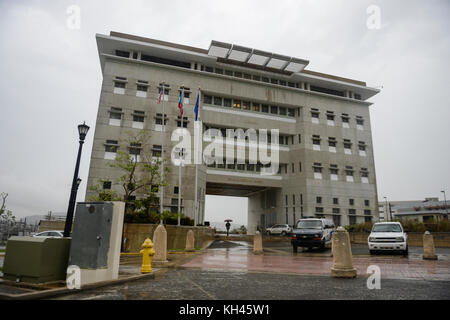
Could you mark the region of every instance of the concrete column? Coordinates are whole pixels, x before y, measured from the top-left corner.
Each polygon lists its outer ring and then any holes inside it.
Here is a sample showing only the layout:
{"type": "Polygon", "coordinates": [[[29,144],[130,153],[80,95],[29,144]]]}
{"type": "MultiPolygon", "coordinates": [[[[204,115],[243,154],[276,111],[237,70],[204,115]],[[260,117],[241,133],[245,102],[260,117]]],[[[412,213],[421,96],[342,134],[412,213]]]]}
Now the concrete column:
{"type": "Polygon", "coordinates": [[[332,251],[333,255],[333,266],[331,269],[331,276],[339,278],[355,278],[357,274],[357,270],[353,267],[352,256],[349,234],[343,227],[338,227],[336,231],[333,235],[332,251]]]}
{"type": "Polygon", "coordinates": [[[424,250],[423,259],[430,260],[437,260],[437,256],[435,253],[435,249],[434,242],[432,234],[428,231],[426,231],[423,236],[423,246],[424,250]]]}

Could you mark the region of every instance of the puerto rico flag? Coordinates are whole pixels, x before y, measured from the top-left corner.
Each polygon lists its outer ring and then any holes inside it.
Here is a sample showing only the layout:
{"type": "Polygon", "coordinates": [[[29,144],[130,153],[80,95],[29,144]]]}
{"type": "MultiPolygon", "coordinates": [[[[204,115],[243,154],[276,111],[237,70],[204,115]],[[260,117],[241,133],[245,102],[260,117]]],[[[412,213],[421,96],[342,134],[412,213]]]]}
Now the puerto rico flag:
{"type": "Polygon", "coordinates": [[[180,96],[179,100],[178,107],[180,110],[180,117],[183,117],[183,93],[184,92],[180,91],[180,96]]]}

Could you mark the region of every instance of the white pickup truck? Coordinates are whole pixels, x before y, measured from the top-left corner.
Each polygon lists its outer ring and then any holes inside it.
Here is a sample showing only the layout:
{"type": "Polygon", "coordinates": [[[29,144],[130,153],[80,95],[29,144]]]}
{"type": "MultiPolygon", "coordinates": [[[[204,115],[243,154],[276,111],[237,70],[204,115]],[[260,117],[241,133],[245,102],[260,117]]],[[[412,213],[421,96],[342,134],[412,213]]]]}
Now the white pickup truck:
{"type": "Polygon", "coordinates": [[[399,222],[382,222],[378,223],[375,223],[370,234],[368,238],[368,243],[370,254],[374,254],[380,251],[400,251],[407,256],[408,252],[408,237],[402,226],[399,222]]]}

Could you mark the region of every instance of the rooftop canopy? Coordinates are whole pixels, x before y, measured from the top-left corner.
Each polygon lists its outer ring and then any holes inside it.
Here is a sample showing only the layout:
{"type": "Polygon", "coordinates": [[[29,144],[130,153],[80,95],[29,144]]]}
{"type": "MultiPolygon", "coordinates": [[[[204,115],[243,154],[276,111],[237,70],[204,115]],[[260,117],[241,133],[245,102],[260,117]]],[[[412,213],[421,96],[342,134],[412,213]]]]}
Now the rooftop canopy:
{"type": "Polygon", "coordinates": [[[276,54],[241,46],[226,43],[212,40],[208,51],[208,55],[221,58],[255,65],[295,73],[301,72],[309,63],[309,61],[302,59],[276,54]]]}

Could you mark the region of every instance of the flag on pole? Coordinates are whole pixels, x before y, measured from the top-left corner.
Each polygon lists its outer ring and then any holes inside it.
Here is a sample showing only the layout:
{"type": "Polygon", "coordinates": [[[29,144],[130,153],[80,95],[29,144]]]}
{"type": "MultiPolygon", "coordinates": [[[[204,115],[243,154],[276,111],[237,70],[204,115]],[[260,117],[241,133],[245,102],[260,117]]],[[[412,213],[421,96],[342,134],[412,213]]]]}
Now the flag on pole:
{"type": "Polygon", "coordinates": [[[160,104],[161,102],[164,91],[163,89],[160,89],[160,92],[157,103],[160,104]]]}
{"type": "Polygon", "coordinates": [[[198,115],[199,107],[199,103],[200,91],[199,91],[194,109],[195,117],[195,121],[198,121],[198,115]]]}
{"type": "Polygon", "coordinates": [[[183,117],[183,93],[184,92],[180,91],[180,97],[178,105],[178,107],[180,110],[180,117],[183,117]]]}

